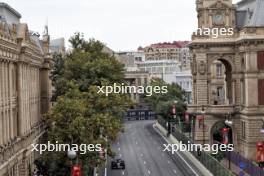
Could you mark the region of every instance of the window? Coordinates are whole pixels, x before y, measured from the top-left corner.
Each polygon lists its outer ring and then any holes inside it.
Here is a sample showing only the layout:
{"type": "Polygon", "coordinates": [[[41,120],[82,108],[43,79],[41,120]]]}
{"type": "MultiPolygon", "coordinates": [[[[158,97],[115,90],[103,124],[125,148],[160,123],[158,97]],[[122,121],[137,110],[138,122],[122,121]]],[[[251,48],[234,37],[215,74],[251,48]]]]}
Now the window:
{"type": "Polygon", "coordinates": [[[257,65],[259,70],[264,69],[264,51],[259,51],[257,54],[257,65]]]}
{"type": "Polygon", "coordinates": [[[218,77],[222,76],[222,64],[217,64],[216,67],[216,73],[218,77]]]}
{"type": "Polygon", "coordinates": [[[140,57],[135,57],[135,60],[138,61],[142,61],[142,58],[140,57]]]}
{"type": "Polygon", "coordinates": [[[144,85],[147,86],[148,82],[147,78],[144,78],[144,85]]]}
{"type": "Polygon", "coordinates": [[[242,129],[241,133],[242,137],[241,135],[242,139],[246,139],[246,123],[247,122],[243,121],[241,123],[241,131],[242,129]]]}
{"type": "Polygon", "coordinates": [[[264,79],[260,79],[262,80],[258,80],[258,104],[260,105],[264,105],[264,79]]]}
{"type": "Polygon", "coordinates": [[[217,87],[217,95],[219,100],[224,100],[225,96],[224,88],[220,86],[221,87],[217,87]]]}
{"type": "Polygon", "coordinates": [[[138,78],[138,85],[141,86],[141,78],[138,78]]]}

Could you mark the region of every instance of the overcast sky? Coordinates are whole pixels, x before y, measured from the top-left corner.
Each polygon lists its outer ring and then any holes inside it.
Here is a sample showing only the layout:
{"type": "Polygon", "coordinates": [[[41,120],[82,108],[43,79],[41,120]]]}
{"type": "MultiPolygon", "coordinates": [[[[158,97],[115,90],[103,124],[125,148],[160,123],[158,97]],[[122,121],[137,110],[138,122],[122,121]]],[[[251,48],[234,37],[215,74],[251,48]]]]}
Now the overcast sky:
{"type": "MultiPolygon", "coordinates": [[[[78,31],[83,32],[86,38],[94,38],[102,41],[115,51],[124,50],[136,50],[138,46],[145,46],[152,43],[179,40],[190,40],[191,33],[197,28],[197,22],[195,6],[195,0],[6,0],[5,2],[21,13],[22,17],[21,21],[28,23],[30,30],[36,31],[42,34],[46,20],[48,22],[51,38],[65,37],[67,46],[68,38],[78,31]]],[[[240,0],[232,0],[237,3],[240,0]]]]}

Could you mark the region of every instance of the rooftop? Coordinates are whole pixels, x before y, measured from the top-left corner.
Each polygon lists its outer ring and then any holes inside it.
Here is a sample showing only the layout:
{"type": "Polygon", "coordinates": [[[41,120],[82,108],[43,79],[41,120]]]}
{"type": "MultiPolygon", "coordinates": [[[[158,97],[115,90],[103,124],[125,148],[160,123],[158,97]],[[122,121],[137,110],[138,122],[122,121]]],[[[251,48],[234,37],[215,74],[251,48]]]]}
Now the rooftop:
{"type": "Polygon", "coordinates": [[[5,3],[1,2],[0,3],[0,8],[6,8],[7,9],[15,15],[16,17],[21,18],[22,17],[21,14],[14,9],[12,7],[5,3]]]}
{"type": "Polygon", "coordinates": [[[189,41],[174,41],[172,42],[168,42],[158,43],[150,45],[150,47],[157,48],[182,48],[189,44],[189,41]]]}
{"type": "Polygon", "coordinates": [[[238,28],[245,27],[264,27],[264,0],[242,0],[236,4],[237,9],[236,16],[237,21],[236,23],[238,28]]]}

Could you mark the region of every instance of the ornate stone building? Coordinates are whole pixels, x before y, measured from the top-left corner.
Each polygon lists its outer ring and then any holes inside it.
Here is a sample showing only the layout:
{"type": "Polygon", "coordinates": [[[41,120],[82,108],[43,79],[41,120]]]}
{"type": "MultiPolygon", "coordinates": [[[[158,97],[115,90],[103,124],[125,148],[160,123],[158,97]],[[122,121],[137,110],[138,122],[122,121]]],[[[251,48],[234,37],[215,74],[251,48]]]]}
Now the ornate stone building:
{"type": "Polygon", "coordinates": [[[214,139],[214,133],[218,130],[219,124],[225,125],[224,123],[227,118],[234,123],[230,128],[229,142],[233,143],[236,151],[250,159],[255,160],[256,156],[256,143],[259,141],[264,141],[264,135],[259,132],[263,124],[261,120],[264,115],[264,12],[264,0],[243,0],[236,5],[232,4],[232,0],[197,0],[198,24],[198,28],[216,28],[223,31],[233,28],[233,33],[228,33],[232,35],[220,35],[216,38],[206,33],[201,34],[197,33],[193,34],[190,48],[193,55],[192,67],[193,81],[193,105],[189,106],[189,112],[196,114],[205,113],[204,123],[204,127],[200,128],[196,119],[195,134],[194,139],[199,142],[203,141],[213,143],[214,139]],[[225,99],[219,104],[214,102],[212,86],[212,72],[211,67],[216,61],[223,64],[225,73],[224,78],[224,91],[225,99]]]}
{"type": "Polygon", "coordinates": [[[47,112],[50,107],[50,91],[49,70],[51,58],[49,54],[49,37],[47,27],[41,41],[39,35],[28,30],[27,24],[20,23],[21,15],[8,5],[4,3],[0,3],[0,89],[0,176],[24,176],[29,175],[29,171],[33,166],[33,162],[37,155],[32,152],[32,143],[37,143],[43,132],[42,114],[47,112]]]}

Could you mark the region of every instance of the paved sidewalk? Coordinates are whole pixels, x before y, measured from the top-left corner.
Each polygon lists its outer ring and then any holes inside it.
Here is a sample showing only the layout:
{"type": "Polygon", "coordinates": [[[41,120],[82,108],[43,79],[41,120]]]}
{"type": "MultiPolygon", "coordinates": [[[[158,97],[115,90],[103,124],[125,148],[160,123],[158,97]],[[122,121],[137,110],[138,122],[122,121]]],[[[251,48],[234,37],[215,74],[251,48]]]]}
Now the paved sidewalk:
{"type": "MultiPolygon", "coordinates": [[[[239,172],[242,170],[240,168],[231,162],[231,170],[235,175],[239,175],[239,172]]],[[[227,168],[229,167],[229,163],[228,159],[224,158],[225,159],[222,159],[220,163],[227,168]]],[[[251,176],[245,172],[244,171],[245,175],[246,176],[251,176]]]]}

